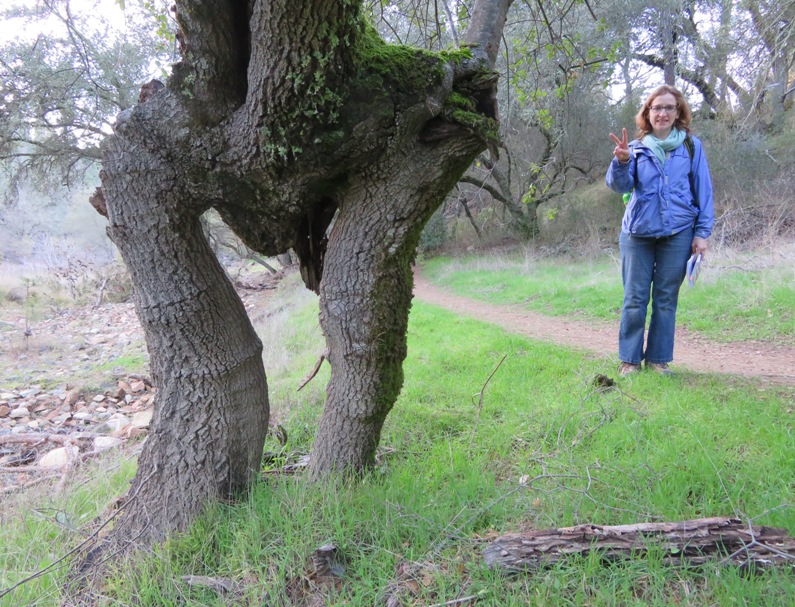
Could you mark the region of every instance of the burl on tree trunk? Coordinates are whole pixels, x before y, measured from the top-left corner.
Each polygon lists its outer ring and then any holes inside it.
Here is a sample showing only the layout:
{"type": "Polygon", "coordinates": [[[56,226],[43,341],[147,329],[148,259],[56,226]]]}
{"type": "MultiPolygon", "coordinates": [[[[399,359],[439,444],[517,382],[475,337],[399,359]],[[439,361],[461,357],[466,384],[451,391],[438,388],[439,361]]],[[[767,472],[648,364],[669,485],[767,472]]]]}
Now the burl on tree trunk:
{"type": "Polygon", "coordinates": [[[665,563],[699,565],[709,562],[761,567],[784,564],[795,568],[795,540],[782,529],[753,525],[735,518],[705,518],[679,522],[647,523],[613,526],[586,524],[565,528],[551,529],[506,535],[493,540],[484,551],[485,561],[489,567],[513,572],[530,571],[554,564],[573,555],[585,556],[595,551],[606,561],[626,560],[644,555],[652,550],[662,555],[665,563]]]}

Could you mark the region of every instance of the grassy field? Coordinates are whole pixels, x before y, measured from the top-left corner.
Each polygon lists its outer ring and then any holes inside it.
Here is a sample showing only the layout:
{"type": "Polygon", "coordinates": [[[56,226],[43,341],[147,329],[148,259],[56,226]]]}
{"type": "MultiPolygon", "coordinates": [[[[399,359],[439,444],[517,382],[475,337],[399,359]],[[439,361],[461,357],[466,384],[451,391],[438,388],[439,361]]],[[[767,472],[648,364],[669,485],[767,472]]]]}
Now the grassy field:
{"type": "MultiPolygon", "coordinates": [[[[428,279],[461,295],[501,304],[516,304],[544,314],[574,316],[584,319],[616,320],[620,315],[623,292],[620,273],[620,261],[614,254],[604,253],[589,257],[577,257],[567,261],[539,257],[528,251],[517,250],[509,254],[472,256],[467,258],[436,257],[426,262],[422,269],[428,279]]],[[[709,253],[696,287],[682,286],[677,323],[717,341],[763,340],[795,344],[795,252],[791,246],[774,253],[755,253],[741,254],[728,251],[709,253]]]]}
{"type": "MultiPolygon", "coordinates": [[[[481,556],[486,541],[497,534],[586,523],[605,525],[731,515],[795,532],[795,458],[793,389],[683,371],[672,378],[643,373],[621,381],[615,389],[599,390],[593,384],[595,374],[615,375],[615,363],[518,337],[418,302],[411,311],[405,388],[384,429],[377,467],[359,483],[308,484],[298,476],[265,475],[246,502],[216,506],[186,534],[115,571],[99,604],[110,606],[332,605],[381,606],[397,588],[406,592],[402,604],[429,606],[476,595],[462,605],[519,606],[792,605],[795,581],[790,571],[772,571],[750,576],[716,563],[699,568],[665,566],[660,554],[607,566],[597,558],[573,559],[530,575],[506,576],[487,569],[481,556]],[[330,588],[314,588],[308,559],[315,548],[333,542],[339,548],[344,576],[330,588]],[[226,597],[186,582],[184,576],[207,576],[240,584],[241,594],[226,597]],[[396,585],[396,567],[414,572],[410,581],[396,585]]],[[[0,589],[51,563],[85,538],[79,529],[101,513],[134,473],[134,462],[117,456],[86,468],[61,495],[53,492],[3,498],[0,508],[3,540],[0,552],[0,589]]],[[[266,357],[273,413],[291,437],[281,456],[289,461],[310,450],[328,375],[327,366],[302,392],[295,391],[323,348],[315,298],[290,279],[254,321],[269,348],[266,357]]],[[[614,298],[598,292],[617,281],[615,266],[607,262],[566,266],[543,262],[548,281],[506,266],[504,280],[558,282],[527,305],[552,308],[576,298],[570,309],[601,315],[616,309],[614,298]]],[[[2,607],[61,605],[59,586],[65,569],[58,568],[0,599],[2,607]]],[[[438,280],[478,278],[470,263],[446,261],[428,263],[426,271],[438,280]]],[[[765,285],[738,282],[738,289],[759,294],[758,302],[770,300],[765,285]]],[[[504,271],[486,267],[483,272],[495,276],[504,271]]],[[[702,291],[713,288],[705,273],[702,291]]],[[[265,449],[281,449],[271,438],[265,449]]]]}

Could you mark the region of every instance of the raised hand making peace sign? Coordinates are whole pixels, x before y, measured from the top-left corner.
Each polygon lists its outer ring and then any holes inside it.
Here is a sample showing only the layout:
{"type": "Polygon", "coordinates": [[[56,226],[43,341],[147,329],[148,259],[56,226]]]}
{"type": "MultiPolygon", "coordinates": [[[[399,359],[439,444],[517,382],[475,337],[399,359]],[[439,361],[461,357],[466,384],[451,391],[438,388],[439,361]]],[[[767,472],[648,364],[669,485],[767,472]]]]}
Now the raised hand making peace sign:
{"type": "Polygon", "coordinates": [[[628,161],[630,157],[627,132],[626,128],[622,128],[622,138],[620,139],[611,132],[610,137],[616,145],[613,154],[620,162],[624,163],[628,161]]]}

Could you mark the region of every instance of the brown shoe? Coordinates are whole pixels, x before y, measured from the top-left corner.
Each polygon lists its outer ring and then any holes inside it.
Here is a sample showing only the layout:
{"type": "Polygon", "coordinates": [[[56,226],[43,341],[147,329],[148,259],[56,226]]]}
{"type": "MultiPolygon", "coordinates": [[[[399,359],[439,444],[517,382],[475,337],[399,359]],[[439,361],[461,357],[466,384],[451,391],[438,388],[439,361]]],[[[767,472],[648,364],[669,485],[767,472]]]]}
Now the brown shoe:
{"type": "Polygon", "coordinates": [[[619,375],[623,377],[639,371],[641,367],[640,364],[636,364],[632,363],[622,362],[619,369],[619,375]]]}
{"type": "Polygon", "coordinates": [[[667,363],[647,363],[646,368],[655,372],[662,375],[673,375],[673,371],[669,367],[667,363]]]}

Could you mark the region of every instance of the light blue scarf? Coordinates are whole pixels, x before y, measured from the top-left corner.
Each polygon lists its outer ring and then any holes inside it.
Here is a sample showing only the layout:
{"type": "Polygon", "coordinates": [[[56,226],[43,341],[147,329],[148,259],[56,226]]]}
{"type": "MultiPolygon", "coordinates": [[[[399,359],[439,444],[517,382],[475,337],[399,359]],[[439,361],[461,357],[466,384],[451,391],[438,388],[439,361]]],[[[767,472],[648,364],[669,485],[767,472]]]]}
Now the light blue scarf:
{"type": "Polygon", "coordinates": [[[666,153],[675,149],[681,145],[686,137],[686,132],[674,127],[668,136],[664,141],[659,139],[651,133],[643,137],[642,142],[653,151],[663,165],[665,164],[666,153]]]}

